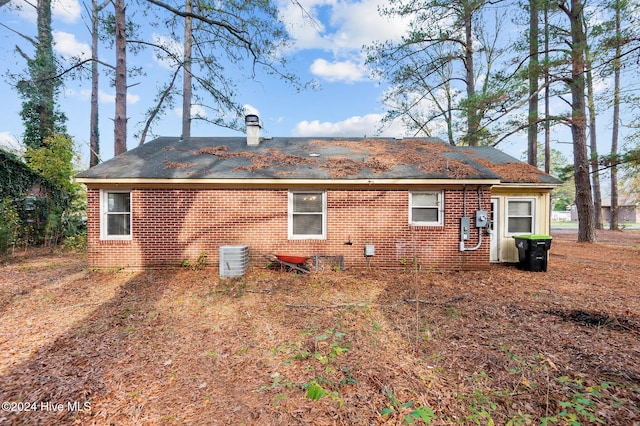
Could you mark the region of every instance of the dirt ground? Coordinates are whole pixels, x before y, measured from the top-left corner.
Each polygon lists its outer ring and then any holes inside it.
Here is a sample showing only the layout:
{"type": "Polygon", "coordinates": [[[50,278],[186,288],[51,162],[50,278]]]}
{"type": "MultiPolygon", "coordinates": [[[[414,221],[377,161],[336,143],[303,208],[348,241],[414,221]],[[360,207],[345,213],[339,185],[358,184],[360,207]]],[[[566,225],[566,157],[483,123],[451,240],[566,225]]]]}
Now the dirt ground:
{"type": "Polygon", "coordinates": [[[489,271],[441,273],[409,267],[400,271],[334,271],[301,275],[255,267],[244,278],[220,280],[215,269],[193,270],[189,268],[131,273],[120,271],[87,271],[83,254],[29,252],[6,259],[0,266],[0,424],[192,425],[326,425],[430,423],[436,425],[465,424],[579,424],[640,425],[640,230],[620,232],[598,232],[599,244],[575,244],[575,231],[554,231],[547,273],[524,272],[512,266],[494,265],[489,271]]]}

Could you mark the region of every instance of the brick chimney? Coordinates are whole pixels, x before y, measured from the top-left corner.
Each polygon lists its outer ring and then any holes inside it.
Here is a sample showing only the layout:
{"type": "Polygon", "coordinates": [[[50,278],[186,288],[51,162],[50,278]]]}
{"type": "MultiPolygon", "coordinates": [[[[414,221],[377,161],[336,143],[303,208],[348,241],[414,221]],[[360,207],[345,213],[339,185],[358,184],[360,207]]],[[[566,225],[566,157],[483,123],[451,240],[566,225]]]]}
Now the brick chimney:
{"type": "Polygon", "coordinates": [[[258,146],[260,143],[260,128],[261,130],[260,120],[258,116],[253,114],[245,115],[246,132],[247,138],[247,146],[258,146]]]}

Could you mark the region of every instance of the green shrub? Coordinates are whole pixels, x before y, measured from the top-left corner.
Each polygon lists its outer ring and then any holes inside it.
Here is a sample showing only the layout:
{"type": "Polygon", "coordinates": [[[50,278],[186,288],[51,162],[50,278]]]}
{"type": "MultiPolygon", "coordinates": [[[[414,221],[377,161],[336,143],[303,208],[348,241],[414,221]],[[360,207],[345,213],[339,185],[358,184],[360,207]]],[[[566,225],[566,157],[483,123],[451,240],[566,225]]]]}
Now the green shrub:
{"type": "Polygon", "coordinates": [[[85,230],[84,232],[80,232],[70,236],[66,237],[63,243],[63,247],[68,250],[82,251],[87,249],[87,234],[85,230]]]}
{"type": "Polygon", "coordinates": [[[17,243],[20,219],[17,211],[9,199],[5,198],[6,199],[0,199],[0,255],[4,255],[17,243]]]}

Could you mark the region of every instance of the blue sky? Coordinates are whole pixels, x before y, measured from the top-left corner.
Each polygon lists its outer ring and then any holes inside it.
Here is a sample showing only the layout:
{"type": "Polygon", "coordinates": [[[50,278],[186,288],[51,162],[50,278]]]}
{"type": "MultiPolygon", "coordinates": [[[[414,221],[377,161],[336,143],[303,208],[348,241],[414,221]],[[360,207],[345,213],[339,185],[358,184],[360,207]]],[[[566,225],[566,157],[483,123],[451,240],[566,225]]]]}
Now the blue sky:
{"type": "MultiPolygon", "coordinates": [[[[240,88],[238,101],[246,105],[247,111],[259,114],[263,124],[262,134],[266,136],[375,136],[385,111],[381,98],[386,88],[384,84],[371,78],[364,64],[363,46],[378,40],[397,39],[406,28],[406,22],[389,20],[378,15],[377,8],[385,0],[300,0],[306,11],[316,19],[316,25],[312,24],[290,0],[279,0],[283,18],[295,42],[289,51],[291,69],[304,81],[315,80],[319,89],[298,92],[279,81],[264,75],[257,75],[258,82],[248,81],[240,88]]],[[[147,76],[129,79],[128,125],[129,137],[127,145],[129,149],[136,147],[139,141],[133,135],[142,128],[145,111],[152,106],[157,86],[168,79],[167,65],[158,61],[149,49],[136,56],[129,55],[129,64],[142,65],[147,76]]],[[[63,57],[89,56],[90,36],[86,28],[83,5],[76,0],[54,0],[53,23],[56,52],[63,57]]],[[[81,168],[86,167],[88,162],[90,80],[79,81],[67,80],[59,97],[61,109],[68,117],[68,131],[78,145],[82,158],[81,168]]],[[[21,101],[4,77],[0,83],[3,105],[0,117],[0,144],[17,149],[22,130],[19,114],[21,101]]],[[[114,92],[106,77],[101,77],[100,112],[101,156],[103,161],[113,157],[113,134],[114,92]]],[[[13,0],[13,5],[22,5],[22,11],[3,7],[0,11],[0,22],[32,36],[36,35],[35,12],[24,0],[13,0]]],[[[24,60],[15,53],[15,44],[30,52],[23,39],[0,27],[0,63],[4,65],[3,70],[24,70],[24,60]]],[[[154,129],[155,136],[180,136],[180,111],[178,107],[163,116],[154,129]]],[[[207,136],[242,135],[232,131],[195,121],[192,130],[192,136],[207,136]]],[[[498,147],[517,157],[526,149],[526,135],[517,135],[498,147]]],[[[163,35],[138,20],[148,40],[163,35]]],[[[380,135],[399,136],[405,133],[400,125],[393,125],[380,135]]],[[[114,51],[102,47],[101,57],[110,62],[114,61],[114,51]]]]}

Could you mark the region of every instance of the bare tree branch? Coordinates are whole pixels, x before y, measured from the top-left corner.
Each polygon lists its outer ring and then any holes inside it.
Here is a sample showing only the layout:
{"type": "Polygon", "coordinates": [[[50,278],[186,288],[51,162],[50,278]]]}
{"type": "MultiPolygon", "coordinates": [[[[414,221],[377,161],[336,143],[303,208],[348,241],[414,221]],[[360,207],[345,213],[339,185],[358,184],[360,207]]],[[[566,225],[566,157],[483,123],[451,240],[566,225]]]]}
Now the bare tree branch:
{"type": "Polygon", "coordinates": [[[0,27],[1,26],[10,31],[14,33],[28,41],[35,46],[36,44],[37,46],[37,41],[34,39],[20,32],[15,30],[10,27],[5,25],[5,24],[0,23],[0,27]]]}
{"type": "Polygon", "coordinates": [[[198,20],[204,23],[225,29],[227,32],[239,41],[246,45],[249,50],[256,56],[252,49],[253,44],[247,37],[248,35],[246,31],[240,30],[229,24],[224,22],[208,18],[202,15],[193,13],[188,13],[175,8],[165,3],[158,0],[146,0],[149,2],[165,9],[173,13],[178,16],[187,17],[198,20]]]}
{"type": "Polygon", "coordinates": [[[152,123],[162,108],[165,101],[170,94],[175,84],[178,75],[182,67],[176,67],[173,74],[171,81],[163,91],[154,108],[151,109],[149,116],[145,124],[145,126],[141,134],[139,145],[140,146],[144,144],[148,131],[152,123]]]}

